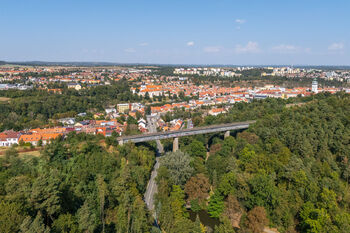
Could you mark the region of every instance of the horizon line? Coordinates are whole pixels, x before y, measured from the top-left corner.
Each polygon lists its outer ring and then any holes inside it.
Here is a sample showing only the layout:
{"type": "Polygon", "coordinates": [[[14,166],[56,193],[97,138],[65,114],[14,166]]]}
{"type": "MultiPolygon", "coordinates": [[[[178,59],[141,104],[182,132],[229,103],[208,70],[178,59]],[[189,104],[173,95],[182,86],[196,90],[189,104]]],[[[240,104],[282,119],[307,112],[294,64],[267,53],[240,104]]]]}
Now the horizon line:
{"type": "Polygon", "coordinates": [[[76,63],[96,65],[101,64],[99,65],[107,64],[115,66],[120,65],[146,65],[169,66],[232,66],[237,67],[241,66],[248,67],[265,67],[272,66],[286,67],[290,66],[299,67],[350,67],[350,65],[328,64],[271,64],[231,64],[209,63],[159,63],[137,62],[121,62],[99,61],[46,61],[40,60],[16,61],[12,61],[0,60],[0,63],[3,62],[2,66],[3,65],[13,65],[20,64],[33,66],[38,65],[42,66],[46,65],[50,65],[50,63],[55,64],[74,64],[76,63]],[[43,63],[41,64],[34,64],[36,63],[43,63]]]}

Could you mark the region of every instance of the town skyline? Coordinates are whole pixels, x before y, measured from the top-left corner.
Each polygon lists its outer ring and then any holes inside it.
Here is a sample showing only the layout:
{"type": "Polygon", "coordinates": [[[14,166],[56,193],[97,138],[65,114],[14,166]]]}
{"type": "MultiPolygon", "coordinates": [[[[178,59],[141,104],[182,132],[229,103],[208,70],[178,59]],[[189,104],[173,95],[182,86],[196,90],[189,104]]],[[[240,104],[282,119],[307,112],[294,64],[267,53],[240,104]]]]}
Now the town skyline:
{"type": "Polygon", "coordinates": [[[350,65],[341,64],[337,65],[327,65],[317,64],[313,65],[307,64],[226,64],[214,63],[210,64],[202,63],[204,64],[178,63],[137,63],[129,62],[131,63],[100,61],[36,61],[32,60],[22,61],[4,61],[0,60],[0,65],[28,66],[54,66],[71,67],[87,67],[120,66],[146,66],[183,67],[224,67],[228,68],[241,67],[253,67],[257,68],[270,67],[284,67],[307,68],[324,68],[349,69],[350,65]]]}

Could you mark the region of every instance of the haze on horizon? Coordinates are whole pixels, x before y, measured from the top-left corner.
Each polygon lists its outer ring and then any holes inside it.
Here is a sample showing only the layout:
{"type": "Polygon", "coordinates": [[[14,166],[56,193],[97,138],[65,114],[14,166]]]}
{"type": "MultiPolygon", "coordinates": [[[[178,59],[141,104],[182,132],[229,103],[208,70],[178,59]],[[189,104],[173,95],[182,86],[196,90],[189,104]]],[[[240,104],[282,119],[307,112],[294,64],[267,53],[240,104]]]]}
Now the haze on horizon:
{"type": "Polygon", "coordinates": [[[133,63],[192,64],[252,64],[331,65],[350,65],[350,33],[348,29],[350,22],[349,10],[350,2],[345,0],[324,1],[308,0],[282,1],[274,0],[258,1],[214,0],[168,1],[155,0],[111,1],[70,0],[52,1],[37,0],[25,1],[2,0],[0,11],[1,28],[0,45],[0,60],[11,61],[53,61],[57,62],[78,61],[133,63]]]}

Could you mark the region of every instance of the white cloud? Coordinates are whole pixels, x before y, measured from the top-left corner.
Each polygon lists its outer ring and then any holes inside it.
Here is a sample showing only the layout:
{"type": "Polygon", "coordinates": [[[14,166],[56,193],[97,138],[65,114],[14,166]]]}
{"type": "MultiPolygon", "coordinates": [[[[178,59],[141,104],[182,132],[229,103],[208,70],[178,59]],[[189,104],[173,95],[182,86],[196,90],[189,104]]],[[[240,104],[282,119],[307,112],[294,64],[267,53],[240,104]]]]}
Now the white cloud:
{"type": "Polygon", "coordinates": [[[187,46],[194,46],[195,43],[193,41],[189,41],[188,43],[187,41],[187,46]]]}
{"type": "Polygon", "coordinates": [[[247,21],[244,19],[237,19],[234,21],[238,24],[243,24],[247,21]]]}
{"type": "Polygon", "coordinates": [[[261,51],[259,47],[257,42],[255,42],[249,41],[246,46],[238,45],[236,46],[235,51],[237,53],[257,53],[261,51]]]}
{"type": "Polygon", "coordinates": [[[143,42],[139,44],[139,46],[143,46],[142,47],[150,45],[146,42],[143,42]]]}
{"type": "Polygon", "coordinates": [[[125,51],[123,52],[130,53],[134,53],[137,51],[133,48],[128,48],[123,50],[125,51]]]}
{"type": "Polygon", "coordinates": [[[328,50],[334,50],[332,51],[337,50],[342,50],[344,48],[344,44],[340,42],[339,43],[335,43],[331,44],[328,48],[328,50]]]}
{"type": "Polygon", "coordinates": [[[204,48],[204,52],[211,53],[215,53],[220,52],[221,48],[222,47],[216,46],[209,46],[204,48]]]}
{"type": "Polygon", "coordinates": [[[297,47],[297,46],[285,44],[282,44],[272,47],[272,50],[283,53],[292,53],[296,52],[300,50],[301,49],[297,47]]]}
{"type": "Polygon", "coordinates": [[[270,49],[274,52],[276,52],[284,54],[288,54],[303,53],[311,53],[311,48],[303,48],[298,46],[287,44],[281,44],[273,47],[270,49]]]}

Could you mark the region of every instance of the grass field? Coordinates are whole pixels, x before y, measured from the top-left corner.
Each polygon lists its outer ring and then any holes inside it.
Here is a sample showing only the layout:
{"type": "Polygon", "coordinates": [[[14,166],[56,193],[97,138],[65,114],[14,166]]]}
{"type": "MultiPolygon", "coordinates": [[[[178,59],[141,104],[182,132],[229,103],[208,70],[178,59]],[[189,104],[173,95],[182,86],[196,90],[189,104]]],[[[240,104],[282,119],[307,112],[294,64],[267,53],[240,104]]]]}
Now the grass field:
{"type": "Polygon", "coordinates": [[[0,97],[0,102],[7,102],[11,100],[11,98],[4,97],[0,97]]]}
{"type": "Polygon", "coordinates": [[[4,152],[9,148],[5,147],[0,147],[0,154],[1,156],[2,152],[4,152]]]}
{"type": "Polygon", "coordinates": [[[39,157],[40,155],[40,151],[33,151],[29,152],[23,152],[21,153],[20,151],[19,156],[26,156],[30,155],[28,156],[39,157]]]}
{"type": "MultiPolygon", "coordinates": [[[[33,148],[35,149],[31,151],[27,151],[30,149],[29,148],[17,148],[18,154],[20,157],[29,156],[27,155],[36,157],[40,156],[40,148],[33,148]]],[[[0,147],[0,157],[1,157],[5,156],[5,152],[10,148],[7,147],[0,147]]]]}

